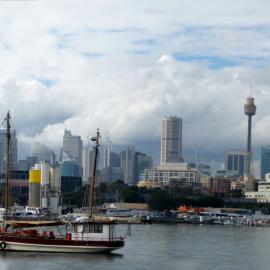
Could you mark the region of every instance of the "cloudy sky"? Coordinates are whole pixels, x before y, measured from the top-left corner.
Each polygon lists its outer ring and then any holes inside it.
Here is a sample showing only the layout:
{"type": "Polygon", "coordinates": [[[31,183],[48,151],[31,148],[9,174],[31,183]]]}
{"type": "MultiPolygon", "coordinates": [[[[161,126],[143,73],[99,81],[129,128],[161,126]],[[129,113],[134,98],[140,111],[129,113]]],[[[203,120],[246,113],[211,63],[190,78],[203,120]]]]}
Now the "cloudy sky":
{"type": "MultiPolygon", "coordinates": [[[[200,157],[209,161],[216,159],[222,160],[226,151],[244,149],[246,142],[246,118],[243,113],[243,106],[245,99],[250,93],[251,85],[258,111],[254,119],[254,152],[263,144],[270,144],[270,75],[270,1],[264,0],[146,0],[27,0],[1,0],[0,5],[0,95],[1,99],[0,116],[3,120],[8,108],[11,112],[14,126],[17,131],[20,145],[26,145],[36,140],[56,149],[61,145],[64,127],[71,129],[73,133],[81,135],[84,140],[99,127],[104,135],[107,129],[114,144],[135,144],[139,150],[159,156],[160,119],[166,115],[182,116],[184,125],[183,138],[185,157],[192,158],[196,147],[200,157]]],[[[20,156],[28,151],[21,146],[20,156]]]]}

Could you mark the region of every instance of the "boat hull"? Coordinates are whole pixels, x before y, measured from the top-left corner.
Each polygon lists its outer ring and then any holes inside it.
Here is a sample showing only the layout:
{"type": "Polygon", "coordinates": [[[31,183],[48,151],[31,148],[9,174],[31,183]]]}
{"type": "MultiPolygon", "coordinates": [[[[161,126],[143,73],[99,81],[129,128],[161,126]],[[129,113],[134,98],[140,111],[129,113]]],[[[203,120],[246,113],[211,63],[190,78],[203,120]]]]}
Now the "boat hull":
{"type": "Polygon", "coordinates": [[[42,239],[26,238],[8,237],[0,238],[0,251],[12,251],[35,252],[44,252],[75,253],[109,253],[115,250],[122,248],[124,245],[124,241],[118,240],[120,241],[79,241],[51,239],[42,239]]]}

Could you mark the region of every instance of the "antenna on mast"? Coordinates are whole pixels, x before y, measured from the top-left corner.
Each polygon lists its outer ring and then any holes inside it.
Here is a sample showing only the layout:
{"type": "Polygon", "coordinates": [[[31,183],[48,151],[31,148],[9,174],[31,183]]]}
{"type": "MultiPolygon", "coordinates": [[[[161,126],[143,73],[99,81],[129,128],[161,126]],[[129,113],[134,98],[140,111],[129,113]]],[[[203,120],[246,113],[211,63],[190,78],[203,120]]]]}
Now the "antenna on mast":
{"type": "Polygon", "coordinates": [[[253,85],[250,85],[250,99],[252,97],[252,93],[254,93],[254,89],[253,85]]]}

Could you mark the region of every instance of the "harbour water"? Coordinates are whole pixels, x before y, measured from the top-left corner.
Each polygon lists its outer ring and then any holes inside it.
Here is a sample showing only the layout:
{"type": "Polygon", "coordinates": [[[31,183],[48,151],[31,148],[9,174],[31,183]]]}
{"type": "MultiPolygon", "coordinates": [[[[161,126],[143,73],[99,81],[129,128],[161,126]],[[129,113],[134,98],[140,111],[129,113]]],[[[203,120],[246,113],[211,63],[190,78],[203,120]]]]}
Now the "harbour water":
{"type": "Polygon", "coordinates": [[[79,269],[104,270],[114,270],[127,269],[131,270],[148,269],[161,269],[172,270],[176,269],[189,270],[226,270],[224,269],[236,270],[240,269],[251,270],[269,269],[270,265],[270,227],[226,226],[204,225],[188,225],[184,224],[168,225],[163,225],[153,224],[151,225],[132,225],[132,236],[126,240],[126,247],[110,255],[47,254],[31,253],[0,253],[0,270],[26,270],[36,269],[41,270],[56,269],[75,270],[79,269]]]}

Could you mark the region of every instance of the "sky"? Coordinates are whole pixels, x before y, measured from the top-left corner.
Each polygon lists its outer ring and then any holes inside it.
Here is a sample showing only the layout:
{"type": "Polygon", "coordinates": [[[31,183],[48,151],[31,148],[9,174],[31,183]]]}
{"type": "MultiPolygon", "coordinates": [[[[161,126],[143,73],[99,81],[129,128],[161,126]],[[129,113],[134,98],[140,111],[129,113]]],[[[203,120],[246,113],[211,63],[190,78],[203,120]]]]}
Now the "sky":
{"type": "Polygon", "coordinates": [[[135,1],[126,0],[1,0],[0,7],[0,118],[4,119],[7,110],[11,111],[13,125],[17,132],[19,144],[19,156],[28,155],[27,147],[34,139],[56,150],[61,146],[64,128],[70,129],[73,134],[81,135],[86,144],[88,137],[95,134],[96,128],[100,128],[104,140],[107,130],[113,143],[120,145],[133,144],[138,150],[154,155],[157,162],[159,155],[160,123],[163,116],[172,115],[183,117],[183,147],[185,159],[193,159],[195,150],[202,161],[210,163],[224,160],[226,152],[230,150],[244,150],[246,145],[247,120],[243,112],[244,99],[251,93],[257,106],[257,112],[253,122],[253,151],[259,153],[261,144],[270,144],[269,130],[270,125],[270,1],[264,0],[162,0],[135,1]]]}

